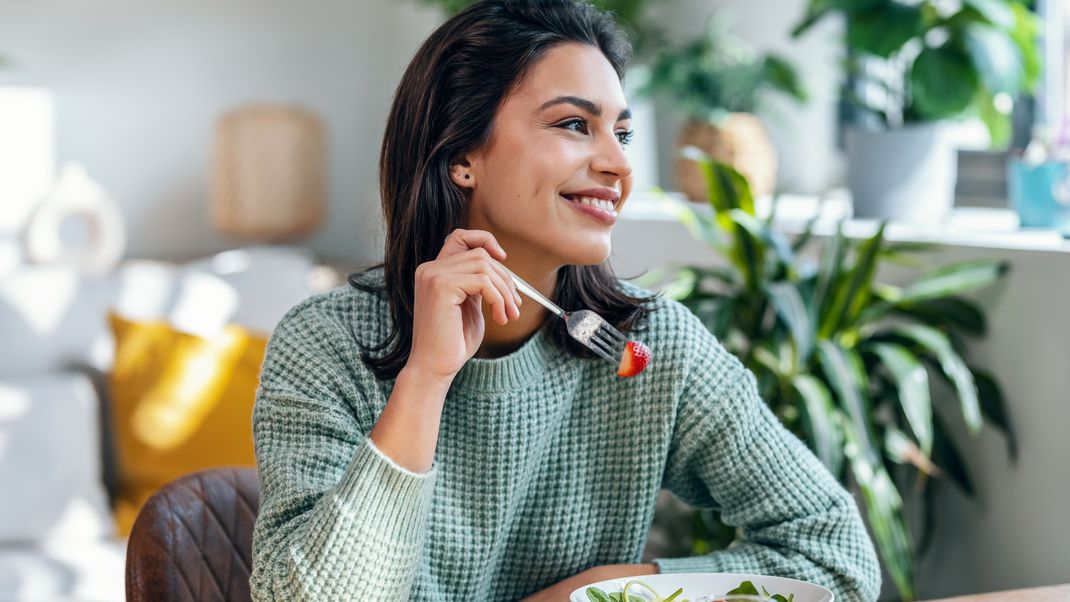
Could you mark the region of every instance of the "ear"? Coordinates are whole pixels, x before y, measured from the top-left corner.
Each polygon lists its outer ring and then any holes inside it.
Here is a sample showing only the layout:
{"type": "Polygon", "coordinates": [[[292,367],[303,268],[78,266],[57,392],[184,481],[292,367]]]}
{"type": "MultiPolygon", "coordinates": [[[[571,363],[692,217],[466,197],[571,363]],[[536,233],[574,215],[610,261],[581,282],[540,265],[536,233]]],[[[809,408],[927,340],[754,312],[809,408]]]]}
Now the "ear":
{"type": "Polygon", "coordinates": [[[474,188],[475,178],[471,164],[469,160],[462,158],[450,165],[450,172],[451,180],[458,186],[462,188],[474,188]]]}

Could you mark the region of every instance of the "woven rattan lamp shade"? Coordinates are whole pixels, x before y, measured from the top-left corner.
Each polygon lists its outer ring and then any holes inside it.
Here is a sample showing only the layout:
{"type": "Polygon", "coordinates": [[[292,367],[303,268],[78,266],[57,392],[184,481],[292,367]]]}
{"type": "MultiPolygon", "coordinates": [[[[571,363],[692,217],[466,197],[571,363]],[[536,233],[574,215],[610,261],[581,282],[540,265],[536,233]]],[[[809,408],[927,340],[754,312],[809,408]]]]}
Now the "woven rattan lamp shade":
{"type": "Polygon", "coordinates": [[[316,229],[322,221],[325,201],[324,168],[325,144],[322,124],[315,115],[298,107],[260,104],[243,106],[227,112],[219,121],[216,132],[211,203],[211,220],[216,229],[240,238],[274,241],[292,240],[307,235],[316,229]]]}

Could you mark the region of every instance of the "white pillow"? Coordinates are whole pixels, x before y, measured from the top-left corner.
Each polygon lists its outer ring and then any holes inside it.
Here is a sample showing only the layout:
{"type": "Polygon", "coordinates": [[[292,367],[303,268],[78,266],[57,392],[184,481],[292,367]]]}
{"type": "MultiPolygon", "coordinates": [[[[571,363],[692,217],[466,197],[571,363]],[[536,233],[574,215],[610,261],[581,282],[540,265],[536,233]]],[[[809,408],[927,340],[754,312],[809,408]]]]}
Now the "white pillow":
{"type": "Polygon", "coordinates": [[[131,319],[167,319],[179,330],[206,336],[229,322],[268,334],[288,310],[313,292],[310,282],[315,260],[310,251],[297,247],[278,247],[262,246],[241,248],[224,252],[184,265],[150,261],[128,261],[120,268],[116,280],[115,311],[131,319]]]}
{"type": "Polygon", "coordinates": [[[73,268],[59,267],[22,267],[0,276],[0,379],[52,372],[76,364],[87,363],[101,370],[111,364],[111,342],[105,318],[105,312],[110,296],[110,285],[107,280],[83,275],[73,268]]]}
{"type": "Polygon", "coordinates": [[[232,323],[267,334],[271,332],[285,313],[313,292],[310,282],[315,262],[315,255],[306,248],[288,246],[251,246],[223,252],[187,265],[187,271],[214,275],[231,286],[235,290],[237,303],[231,318],[232,323]]]}
{"type": "Polygon", "coordinates": [[[0,541],[37,541],[58,538],[97,539],[114,535],[115,529],[102,481],[99,402],[91,382],[84,374],[58,372],[50,375],[0,380],[0,484],[0,541]]]}

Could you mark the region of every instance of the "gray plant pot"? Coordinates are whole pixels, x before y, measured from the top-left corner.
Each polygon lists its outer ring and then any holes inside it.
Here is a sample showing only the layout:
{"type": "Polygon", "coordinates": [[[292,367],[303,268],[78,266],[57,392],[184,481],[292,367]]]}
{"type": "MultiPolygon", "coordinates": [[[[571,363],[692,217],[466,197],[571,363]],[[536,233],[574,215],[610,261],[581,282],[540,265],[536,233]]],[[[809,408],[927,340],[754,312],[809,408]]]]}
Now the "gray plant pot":
{"type": "Polygon", "coordinates": [[[852,196],[854,217],[884,219],[900,222],[933,225],[945,220],[953,204],[957,155],[947,127],[942,123],[918,125],[884,131],[850,128],[846,132],[847,170],[847,184],[852,196]]]}

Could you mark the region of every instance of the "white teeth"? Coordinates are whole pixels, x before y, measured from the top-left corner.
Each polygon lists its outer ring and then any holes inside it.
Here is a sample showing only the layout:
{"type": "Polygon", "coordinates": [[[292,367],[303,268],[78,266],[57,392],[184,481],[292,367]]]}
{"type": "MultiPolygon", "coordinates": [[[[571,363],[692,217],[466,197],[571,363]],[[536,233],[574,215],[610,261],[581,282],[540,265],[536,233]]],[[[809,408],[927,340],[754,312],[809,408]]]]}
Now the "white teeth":
{"type": "Polygon", "coordinates": [[[590,197],[579,197],[575,200],[583,205],[596,207],[607,212],[612,212],[614,209],[614,205],[611,201],[590,197]]]}
{"type": "Polygon", "coordinates": [[[617,215],[612,201],[591,197],[587,197],[573,196],[571,200],[582,205],[594,207],[615,216],[617,215]]]}

